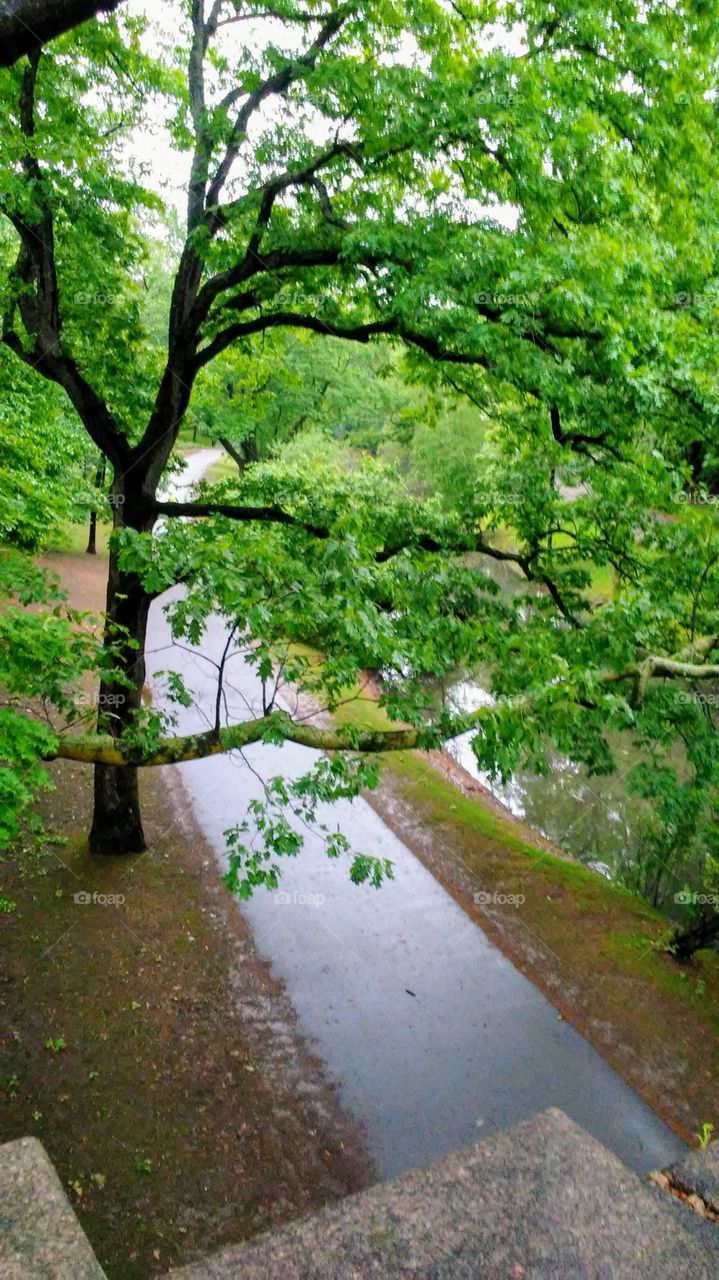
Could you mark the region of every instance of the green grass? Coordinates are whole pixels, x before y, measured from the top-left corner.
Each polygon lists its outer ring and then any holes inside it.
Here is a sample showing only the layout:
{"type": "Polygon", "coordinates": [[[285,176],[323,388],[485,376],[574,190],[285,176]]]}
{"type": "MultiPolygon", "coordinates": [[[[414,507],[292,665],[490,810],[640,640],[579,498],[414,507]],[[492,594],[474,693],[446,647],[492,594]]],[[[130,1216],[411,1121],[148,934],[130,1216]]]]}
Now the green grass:
{"type": "MultiPolygon", "coordinates": [[[[598,603],[612,597],[615,589],[614,571],[611,565],[595,565],[588,561],[579,566],[585,568],[590,578],[588,590],[591,601],[598,603]]],[[[503,526],[496,529],[492,536],[492,540],[497,547],[506,551],[517,551],[517,542],[513,529],[509,526],[503,526]]],[[[565,533],[555,533],[552,540],[554,549],[574,546],[574,540],[565,533]]],[[[517,570],[518,583],[523,581],[521,571],[517,570]]]]}
{"type": "MultiPolygon", "coordinates": [[[[89,519],[78,523],[67,520],[61,522],[48,541],[45,551],[76,555],[85,554],[88,540],[89,519]]],[[[109,523],[98,522],[96,534],[96,547],[98,555],[108,555],[108,542],[112,527],[109,523]]]]}
{"type": "Polygon", "coordinates": [[[622,967],[639,979],[653,981],[668,996],[679,999],[691,1006],[710,1023],[715,1036],[719,1037],[719,1004],[715,994],[719,985],[719,954],[708,949],[696,952],[693,958],[691,973],[687,968],[674,964],[670,967],[656,965],[656,951],[648,946],[646,937],[619,932],[606,934],[605,941],[606,948],[621,963],[622,967]],[[713,998],[707,995],[707,985],[712,987],[714,993],[713,998]]]}
{"type": "Polygon", "coordinates": [[[215,484],[225,480],[234,479],[238,479],[239,475],[239,470],[237,464],[224,452],[223,456],[208,469],[204,478],[210,483],[215,484]]]}
{"type": "MultiPolygon", "coordinates": [[[[518,854],[536,864],[538,859],[538,847],[528,843],[519,836],[510,817],[504,819],[482,804],[481,799],[465,795],[427,762],[415,753],[398,753],[397,758],[385,757],[385,767],[397,776],[414,783],[423,796],[423,804],[436,822],[450,814],[453,821],[483,840],[493,841],[509,852],[518,854]]],[[[541,869],[553,882],[573,891],[577,905],[589,909],[618,907],[646,920],[663,921],[662,915],[649,904],[620,885],[613,884],[583,865],[541,849],[541,869]]]]}

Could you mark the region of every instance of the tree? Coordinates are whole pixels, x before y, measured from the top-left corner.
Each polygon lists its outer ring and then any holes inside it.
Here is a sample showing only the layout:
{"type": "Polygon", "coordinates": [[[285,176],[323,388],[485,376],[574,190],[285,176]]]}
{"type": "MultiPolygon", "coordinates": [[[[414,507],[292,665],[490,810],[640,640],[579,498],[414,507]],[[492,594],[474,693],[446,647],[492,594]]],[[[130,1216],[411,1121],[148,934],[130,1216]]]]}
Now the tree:
{"type": "MultiPolygon", "coordinates": [[[[317,769],[312,795],[357,788],[368,776],[367,755],[430,744],[471,728],[484,766],[509,774],[523,755],[537,760],[547,738],[597,769],[612,767],[602,731],[658,714],[653,691],[660,682],[717,679],[717,575],[709,569],[693,610],[685,588],[656,571],[681,536],[698,546],[703,520],[668,524],[656,516],[676,511],[687,444],[710,436],[716,419],[715,258],[718,230],[703,158],[714,115],[709,99],[714,33],[702,12],[628,4],[620,24],[614,7],[598,3],[547,19],[542,5],[507,5],[504,20],[523,40],[491,41],[483,8],[432,1],[331,4],[193,3],[176,7],[187,68],[143,54],[141,25],[121,19],[84,29],[3,75],[8,128],[0,206],[16,235],[3,300],[3,343],[17,359],[63,389],[90,438],[112,466],[113,536],[99,699],[117,713],[99,716],[96,734],[56,734],[43,754],[87,761],[95,767],[95,810],[90,842],[94,852],[124,853],[144,847],[136,769],[238,747],[261,737],[309,743],[350,755],[317,769]],[[495,423],[494,448],[454,509],[414,499],[386,469],[368,464],[352,475],[269,462],[191,503],[161,502],[157,492],[202,371],[234,350],[255,361],[258,339],[281,328],[364,345],[386,338],[406,348],[412,376],[435,388],[447,381],[495,423]],[[394,667],[399,676],[384,699],[389,715],[409,727],[321,729],[293,721],[273,705],[256,721],[175,739],[142,706],[145,632],[151,599],[178,579],[192,588],[173,616],[176,632],[197,635],[212,608],[225,613],[267,681],[280,642],[312,636],[326,653],[322,670],[288,656],[285,673],[334,702],[363,667],[394,667]],[[168,104],[172,142],[190,155],[185,235],[172,285],[164,359],[142,326],[143,219],[159,202],[133,179],[121,143],[142,118],[150,94],[168,104]],[[421,678],[479,658],[493,664],[499,703],[470,716],[426,715],[421,678]],[[513,563],[527,592],[501,602],[481,566],[493,560],[513,563]],[[611,564],[622,589],[604,610],[591,608],[591,567],[611,564]],[[687,222],[699,228],[695,251],[686,251],[687,222]],[[151,532],[159,515],[170,524],[160,538],[151,532]]],[[[663,696],[664,732],[695,713],[663,696]]]]}
{"type": "Polygon", "coordinates": [[[101,13],[107,13],[117,8],[122,0],[6,0],[0,6],[0,67],[8,67],[54,38],[101,13]]]}
{"type": "MultiPolygon", "coordinates": [[[[87,554],[96,554],[97,516],[97,506],[93,505],[91,508],[89,518],[88,539],[86,551],[87,554]]],[[[102,455],[97,466],[94,483],[98,496],[98,501],[103,488],[106,476],[106,459],[102,455]]]]}
{"type": "Polygon", "coordinates": [[[419,417],[431,418],[429,395],[406,386],[395,370],[398,354],[387,344],[359,345],[327,337],[278,330],[262,335],[262,343],[244,352],[232,347],[206,368],[198,379],[192,405],[193,418],[210,439],[221,444],[243,472],[246,466],[269,456],[272,451],[306,429],[315,428],[336,439],[347,439],[356,447],[375,451],[397,434],[408,435],[419,417]]]}

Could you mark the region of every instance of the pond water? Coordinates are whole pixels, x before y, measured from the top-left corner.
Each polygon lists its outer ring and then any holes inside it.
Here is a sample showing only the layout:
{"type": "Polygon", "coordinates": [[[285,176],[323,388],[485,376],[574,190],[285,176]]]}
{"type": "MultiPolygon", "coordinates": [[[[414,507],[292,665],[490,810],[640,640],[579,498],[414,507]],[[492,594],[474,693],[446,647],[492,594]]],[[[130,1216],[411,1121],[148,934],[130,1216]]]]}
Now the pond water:
{"type": "MultiPolygon", "coordinates": [[[[550,772],[543,776],[520,770],[506,786],[480,770],[471,745],[471,734],[467,734],[446,745],[446,751],[487,788],[516,816],[524,820],[543,835],[581,859],[614,876],[626,865],[636,861],[641,851],[642,837],[649,816],[647,803],[628,789],[629,775],[643,757],[622,735],[613,735],[610,744],[617,766],[615,772],[606,776],[591,776],[585,766],[555,752],[548,752],[550,772]]],[[[447,692],[446,699],[458,709],[470,711],[493,702],[479,674],[475,678],[458,680],[447,692]]]]}
{"type": "MultiPolygon", "coordinates": [[[[549,772],[542,776],[520,769],[506,785],[480,770],[471,745],[471,733],[447,744],[445,750],[514,814],[550,840],[611,878],[621,878],[635,867],[642,854],[647,827],[651,816],[648,804],[630,790],[630,775],[643,758],[628,734],[611,734],[607,739],[616,764],[615,772],[602,776],[591,775],[585,766],[548,748],[549,772]]],[[[489,673],[481,668],[470,672],[457,672],[456,678],[433,692],[459,710],[471,711],[494,702],[489,689],[489,673]]],[[[527,585],[510,564],[499,562],[481,566],[507,596],[526,590],[527,585]]]]}

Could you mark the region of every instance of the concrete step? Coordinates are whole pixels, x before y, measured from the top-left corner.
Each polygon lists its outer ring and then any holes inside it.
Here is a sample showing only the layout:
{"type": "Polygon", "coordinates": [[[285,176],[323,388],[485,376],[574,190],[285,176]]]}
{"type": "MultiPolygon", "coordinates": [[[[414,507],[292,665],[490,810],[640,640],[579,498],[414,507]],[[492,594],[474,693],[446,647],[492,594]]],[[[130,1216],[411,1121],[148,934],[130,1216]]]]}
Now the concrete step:
{"type": "MultiPolygon", "coordinates": [[[[168,1273],[166,1280],[308,1280],[397,1280],[645,1280],[714,1280],[719,1274],[719,1228],[676,1198],[639,1176],[560,1111],[550,1110],[428,1166],[368,1190],[275,1231],[168,1273]]],[[[42,1145],[32,1137],[0,1146],[0,1280],[101,1280],[103,1274],[42,1145]]],[[[719,1143],[692,1154],[668,1172],[670,1184],[698,1197],[708,1206],[719,1203],[719,1143]]]]}
{"type": "Polygon", "coordinates": [[[710,1211],[719,1217],[719,1141],[714,1141],[703,1150],[692,1151],[685,1159],[674,1165],[667,1171],[671,1185],[688,1195],[698,1196],[710,1211]]]}
{"type": "Polygon", "coordinates": [[[33,1137],[25,1137],[0,1146],[0,1280],[103,1280],[104,1275],[66,1195],[58,1176],[41,1143],[33,1137]]]}
{"type": "Polygon", "coordinates": [[[246,1244],[224,1250],[193,1265],[171,1271],[166,1280],[338,1280],[411,1278],[417,1280],[611,1280],[713,1280],[719,1275],[719,1233],[715,1226],[623,1165],[620,1160],[561,1112],[553,1109],[431,1165],[365,1191],[246,1244]]]}

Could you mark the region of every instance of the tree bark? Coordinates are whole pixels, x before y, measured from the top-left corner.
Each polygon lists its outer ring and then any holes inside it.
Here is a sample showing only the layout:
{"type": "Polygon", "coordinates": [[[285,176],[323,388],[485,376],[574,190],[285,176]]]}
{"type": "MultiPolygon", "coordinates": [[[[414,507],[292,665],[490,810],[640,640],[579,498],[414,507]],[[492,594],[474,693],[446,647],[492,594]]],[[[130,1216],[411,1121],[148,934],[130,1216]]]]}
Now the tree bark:
{"type": "Polygon", "coordinates": [[[238,449],[230,442],[226,435],[217,437],[219,443],[233,460],[237,466],[241,477],[244,473],[248,462],[247,458],[244,454],[244,446],[240,445],[238,449]]]}
{"type": "MultiPolygon", "coordinates": [[[[119,566],[117,552],[110,549],[104,642],[108,673],[102,677],[99,689],[97,731],[119,738],[130,725],[141,706],[145,675],[145,649],[148,614],[152,596],[145,591],[137,575],[124,572],[119,566]]],[[[141,821],[138,770],[135,766],[120,767],[98,763],[94,768],[94,807],[89,846],[92,854],[124,854],[142,852],[147,846],[141,821]]],[[[145,532],[152,528],[152,519],[132,517],[128,520],[123,504],[114,496],[115,528],[124,524],[145,532]]]]}
{"type": "Polygon", "coordinates": [[[89,518],[88,539],[86,550],[86,554],[96,554],[96,539],[97,517],[97,510],[91,509],[89,518]]]}
{"type": "Polygon", "coordinates": [[[701,914],[687,925],[678,927],[671,939],[672,953],[675,959],[679,961],[687,961],[699,950],[712,945],[719,937],[719,911],[701,914]]]}
{"type": "MultiPolygon", "coordinates": [[[[86,554],[96,554],[97,509],[93,508],[90,512],[89,520],[88,541],[86,549],[86,554]]],[[[106,457],[102,455],[96,471],[95,482],[95,488],[100,489],[104,483],[106,471],[106,457]]]]}
{"type": "Polygon", "coordinates": [[[69,29],[94,17],[101,12],[108,12],[117,8],[122,0],[10,0],[2,6],[0,14],[0,67],[9,67],[21,57],[30,53],[69,29]]]}

